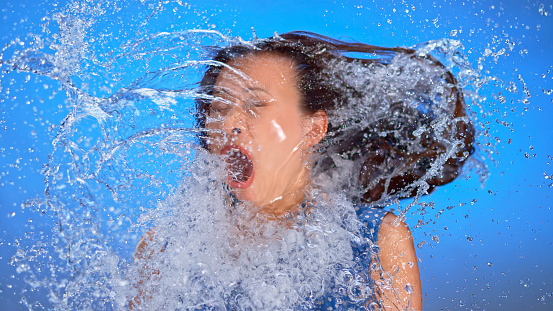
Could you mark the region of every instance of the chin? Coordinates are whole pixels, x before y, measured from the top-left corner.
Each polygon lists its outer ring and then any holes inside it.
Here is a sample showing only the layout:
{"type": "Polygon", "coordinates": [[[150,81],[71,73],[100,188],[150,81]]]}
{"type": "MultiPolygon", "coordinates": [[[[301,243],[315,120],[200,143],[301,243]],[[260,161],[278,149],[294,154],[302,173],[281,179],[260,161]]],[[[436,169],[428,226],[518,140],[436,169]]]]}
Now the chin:
{"type": "Polygon", "coordinates": [[[241,201],[246,201],[248,202],[255,203],[255,202],[256,197],[251,188],[252,187],[246,189],[242,189],[232,188],[232,191],[236,198],[240,200],[241,201]]]}

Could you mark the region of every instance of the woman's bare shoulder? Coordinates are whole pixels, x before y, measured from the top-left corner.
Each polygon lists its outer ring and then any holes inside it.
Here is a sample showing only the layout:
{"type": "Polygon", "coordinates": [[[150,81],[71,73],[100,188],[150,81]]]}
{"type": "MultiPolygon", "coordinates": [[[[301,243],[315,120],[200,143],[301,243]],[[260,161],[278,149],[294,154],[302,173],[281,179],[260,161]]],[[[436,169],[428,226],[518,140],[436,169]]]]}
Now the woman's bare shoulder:
{"type": "Polygon", "coordinates": [[[404,238],[408,238],[412,240],[412,235],[409,228],[407,224],[394,214],[389,211],[383,218],[379,230],[379,238],[386,239],[392,239],[396,240],[399,238],[403,239],[404,238]]]}
{"type": "Polygon", "coordinates": [[[413,241],[413,237],[408,226],[403,220],[392,213],[387,213],[384,217],[380,226],[377,242],[379,249],[379,257],[382,267],[381,273],[377,276],[384,280],[384,283],[391,283],[393,289],[391,292],[388,287],[383,288],[380,293],[385,306],[385,310],[422,310],[422,292],[417,259],[413,241]]]}

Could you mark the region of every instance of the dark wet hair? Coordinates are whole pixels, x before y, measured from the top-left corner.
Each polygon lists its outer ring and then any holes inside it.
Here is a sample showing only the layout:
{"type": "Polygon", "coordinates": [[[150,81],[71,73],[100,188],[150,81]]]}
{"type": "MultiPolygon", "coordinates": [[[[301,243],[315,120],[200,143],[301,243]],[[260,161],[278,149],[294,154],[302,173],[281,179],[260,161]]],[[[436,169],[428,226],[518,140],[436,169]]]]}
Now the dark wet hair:
{"type": "MultiPolygon", "coordinates": [[[[377,120],[369,127],[359,128],[355,131],[344,131],[341,124],[329,124],[328,136],[333,137],[333,144],[325,146],[326,150],[321,152],[340,154],[344,159],[361,159],[362,166],[358,175],[358,183],[362,193],[359,197],[366,202],[374,202],[387,195],[396,195],[400,197],[414,197],[421,186],[416,181],[426,178],[427,192],[431,191],[437,186],[451,182],[460,174],[463,164],[474,151],[474,128],[466,116],[466,109],[463,97],[454,75],[437,60],[429,55],[416,55],[414,50],[400,47],[390,48],[375,46],[357,42],[346,42],[313,33],[296,31],[278,35],[271,38],[233,45],[217,50],[200,83],[200,91],[204,96],[199,96],[196,101],[197,111],[197,126],[204,129],[216,80],[225,65],[234,59],[253,54],[272,53],[290,58],[296,65],[298,88],[302,95],[301,107],[305,113],[314,113],[320,110],[330,113],[348,101],[348,97],[362,97],[357,90],[342,79],[337,79],[328,68],[328,64],[338,61],[356,64],[371,71],[372,66],[387,66],[397,55],[402,55],[423,66],[435,68],[438,75],[448,85],[449,93],[447,107],[453,121],[445,132],[437,133],[432,130],[433,113],[397,102],[390,107],[389,117],[377,120]],[[444,135],[449,142],[453,140],[457,143],[456,152],[448,156],[439,174],[432,174],[430,178],[425,177],[433,162],[450,149],[444,141],[444,135]],[[425,125],[428,130],[417,138],[412,131],[425,125]],[[419,145],[415,151],[405,145],[405,141],[416,141],[419,145]],[[353,54],[359,54],[364,57],[353,57],[353,54]]],[[[331,157],[322,157],[315,166],[320,171],[330,170],[336,167],[331,157]]],[[[203,146],[207,148],[204,132],[199,136],[203,146]]]]}

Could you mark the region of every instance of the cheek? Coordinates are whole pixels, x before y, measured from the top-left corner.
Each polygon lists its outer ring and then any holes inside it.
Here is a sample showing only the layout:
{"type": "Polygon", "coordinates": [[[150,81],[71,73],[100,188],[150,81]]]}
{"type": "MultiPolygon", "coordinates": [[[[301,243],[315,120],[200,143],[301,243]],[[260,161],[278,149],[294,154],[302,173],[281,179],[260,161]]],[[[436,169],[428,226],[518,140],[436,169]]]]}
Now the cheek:
{"type": "Polygon", "coordinates": [[[271,124],[272,128],[272,132],[276,138],[279,143],[285,146],[289,146],[296,147],[301,141],[303,137],[303,127],[300,118],[296,116],[294,117],[284,116],[280,118],[272,120],[271,124]]]}
{"type": "Polygon", "coordinates": [[[301,140],[302,132],[301,126],[284,118],[271,118],[271,119],[255,124],[253,132],[257,143],[262,146],[267,146],[277,148],[284,148],[297,145],[297,143],[301,140]]]}
{"type": "Polygon", "coordinates": [[[210,151],[214,153],[218,152],[221,148],[224,143],[224,136],[221,129],[221,122],[215,121],[206,122],[205,128],[206,134],[206,141],[210,151]]]}
{"type": "Polygon", "coordinates": [[[275,169],[275,167],[281,167],[284,163],[284,161],[289,161],[300,153],[297,147],[301,145],[303,130],[300,124],[283,119],[277,118],[273,118],[265,122],[256,124],[253,148],[259,148],[259,150],[261,157],[269,162],[266,164],[268,169],[275,169]]]}

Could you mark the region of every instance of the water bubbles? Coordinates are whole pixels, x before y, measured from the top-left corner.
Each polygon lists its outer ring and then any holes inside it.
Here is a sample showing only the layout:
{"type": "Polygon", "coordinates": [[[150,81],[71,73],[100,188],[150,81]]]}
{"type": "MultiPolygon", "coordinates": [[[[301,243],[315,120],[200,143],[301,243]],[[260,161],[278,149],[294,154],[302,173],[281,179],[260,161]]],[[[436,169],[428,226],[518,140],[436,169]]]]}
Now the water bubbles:
{"type": "Polygon", "coordinates": [[[468,236],[467,239],[467,241],[472,242],[473,240],[474,239],[470,236],[468,236]]]}
{"type": "Polygon", "coordinates": [[[539,14],[545,16],[549,16],[550,14],[545,7],[545,6],[542,2],[542,5],[541,3],[538,9],[539,14]]]}
{"type": "Polygon", "coordinates": [[[530,282],[530,279],[526,277],[525,277],[521,279],[520,278],[519,284],[522,285],[522,286],[527,288],[531,286],[532,284],[532,282],[530,282]]]}
{"type": "Polygon", "coordinates": [[[552,292],[548,292],[550,293],[547,293],[539,297],[538,300],[543,302],[544,301],[548,298],[552,298],[553,297],[553,293],[552,292]]]}
{"type": "MultiPolygon", "coordinates": [[[[294,291],[299,292],[294,273],[306,278],[303,283],[310,293],[303,297],[317,297],[320,285],[329,285],[319,275],[328,276],[327,270],[335,264],[351,267],[351,245],[341,242],[354,232],[355,226],[344,229],[343,224],[332,217],[336,211],[323,210],[306,221],[313,230],[308,233],[295,228],[282,232],[258,223],[261,228],[248,228],[256,232],[279,236],[280,242],[241,232],[237,236],[228,233],[248,226],[239,220],[240,208],[218,200],[226,190],[215,182],[220,168],[193,162],[205,155],[192,143],[196,139],[191,112],[181,107],[191,106],[196,92],[194,82],[183,82],[182,77],[196,76],[204,68],[191,63],[206,59],[204,50],[226,45],[234,39],[218,35],[195,35],[187,32],[146,35],[139,29],[141,36],[136,42],[129,38],[123,54],[115,48],[109,50],[115,60],[107,59],[114,68],[97,74],[111,81],[96,91],[106,96],[93,96],[94,84],[67,85],[72,112],[62,124],[49,126],[48,130],[57,135],[55,143],[58,147],[49,168],[49,193],[60,202],[55,207],[62,218],[64,236],[55,238],[77,241],[82,248],[72,248],[72,260],[80,260],[78,269],[85,270],[79,279],[64,282],[69,297],[74,294],[90,298],[86,293],[89,289],[98,300],[116,297],[126,300],[133,287],[130,279],[119,279],[127,273],[124,267],[130,267],[136,242],[147,228],[157,227],[159,242],[165,251],[162,258],[172,263],[158,268],[169,281],[161,281],[159,288],[168,289],[167,297],[157,300],[168,305],[171,296],[181,301],[203,301],[221,294],[220,288],[233,289],[243,297],[267,298],[267,303],[281,304],[285,297],[294,297],[294,291]],[[263,268],[265,261],[275,265],[266,269],[281,277],[282,288],[259,288],[253,283],[264,281],[271,282],[270,273],[256,270],[252,262],[263,268]],[[113,275],[112,290],[95,284],[106,284],[106,280],[96,274],[113,275]],[[197,284],[196,293],[183,288],[185,284],[197,284]],[[291,267],[290,257],[296,259],[301,267],[291,267]],[[252,275],[251,282],[239,280],[246,275],[252,275]],[[195,268],[192,264],[200,261],[206,266],[195,268]],[[75,290],[76,283],[90,284],[75,290]],[[179,60],[173,68],[170,59],[179,60]],[[209,201],[200,195],[210,193],[209,201]]],[[[374,114],[377,118],[396,102],[404,102],[413,112],[439,116],[432,124],[440,133],[448,133],[450,119],[440,110],[446,101],[448,84],[430,70],[424,72],[404,59],[395,59],[387,68],[375,66],[375,74],[369,77],[359,74],[358,84],[370,84],[375,90],[363,95],[383,108],[374,114]],[[415,85],[429,91],[429,97],[419,97],[410,88],[415,85]],[[399,76],[398,72],[412,73],[399,76]]],[[[482,76],[467,63],[460,43],[453,40],[439,40],[420,47],[422,57],[436,56],[447,65],[461,71],[460,78],[468,90],[480,88],[482,76]]],[[[398,115],[398,122],[408,124],[405,130],[412,130],[413,139],[400,142],[405,150],[416,147],[429,128],[419,126],[406,115],[398,115]]],[[[63,65],[58,70],[68,70],[67,77],[79,75],[79,65],[70,62],[84,55],[69,49],[58,52],[69,57],[51,66],[63,65]]],[[[427,178],[437,178],[443,173],[439,168],[448,158],[442,157],[423,165],[434,166],[427,178]]],[[[60,45],[65,47],[96,43],[102,38],[97,37],[87,41],[70,40],[60,45]]],[[[67,23],[69,40],[85,35],[67,23]]],[[[257,300],[245,298],[238,304],[256,309],[257,300]]],[[[486,50],[490,58],[505,55],[506,49],[486,50]]],[[[186,10],[169,4],[164,9],[180,14],[186,10]]],[[[478,97],[466,92],[467,103],[477,105],[478,97]]],[[[360,273],[350,273],[351,277],[343,279],[343,283],[353,283],[360,273]]],[[[334,164],[347,166],[346,160],[337,158],[334,164]]],[[[371,113],[354,107],[352,114],[371,113]]],[[[406,14],[415,11],[415,5],[405,8],[406,14]]],[[[459,36],[460,30],[449,31],[451,37],[459,36]]],[[[431,21],[437,29],[440,24],[437,17],[431,21]]],[[[371,303],[369,309],[380,309],[377,303],[371,303]]],[[[52,90],[54,84],[45,84],[43,89],[52,90]]],[[[343,211],[351,213],[351,207],[344,204],[343,211]]],[[[505,96],[499,95],[497,101],[506,103],[505,96]]],[[[439,236],[433,235],[432,241],[439,244],[439,236]]],[[[206,23],[206,27],[214,29],[216,24],[206,23]]],[[[345,173],[341,180],[353,180],[345,173]]],[[[416,247],[421,248],[427,243],[422,240],[416,247]]],[[[455,146],[455,141],[448,140],[446,145],[455,146]]],[[[355,68],[349,67],[343,71],[355,72],[355,68]]],[[[55,40],[65,40],[61,34],[55,40]]],[[[124,308],[125,302],[115,302],[124,308]]],[[[45,62],[40,69],[51,65],[45,62]]],[[[392,18],[384,22],[392,25],[392,18]]]]}
{"type": "Polygon", "coordinates": [[[491,262],[487,262],[487,265],[491,267],[492,265],[493,267],[493,263],[491,262]]]}

